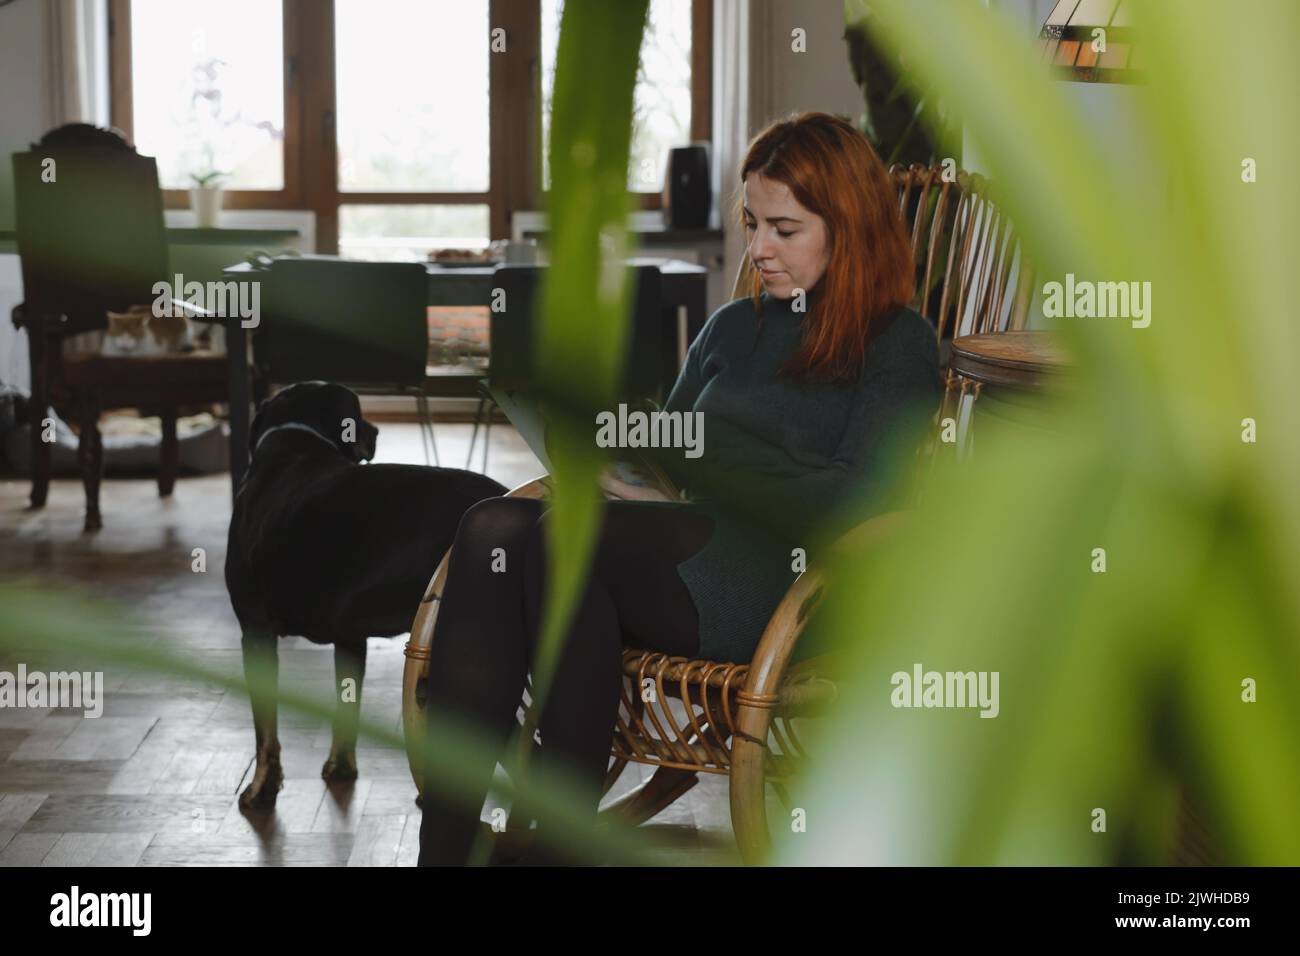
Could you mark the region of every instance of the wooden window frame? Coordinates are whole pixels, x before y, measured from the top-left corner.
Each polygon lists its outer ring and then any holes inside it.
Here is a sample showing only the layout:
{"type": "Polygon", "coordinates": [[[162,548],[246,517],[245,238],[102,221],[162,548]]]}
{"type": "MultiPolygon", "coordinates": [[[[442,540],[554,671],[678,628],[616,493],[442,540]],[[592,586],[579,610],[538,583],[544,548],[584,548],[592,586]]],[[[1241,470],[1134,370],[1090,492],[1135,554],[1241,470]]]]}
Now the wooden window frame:
{"type": "MultiPolygon", "coordinates": [[[[305,193],[301,176],[302,165],[302,83],[299,66],[303,61],[301,53],[301,30],[304,8],[311,6],[309,0],[282,0],[284,16],[284,150],[283,187],[279,190],[226,190],[223,199],[227,209],[299,209],[305,207],[305,193]]],[[[110,120],[131,142],[134,138],[130,0],[109,0],[110,120]]],[[[188,208],[190,203],[187,189],[163,189],[165,208],[188,208]]]]}
{"type": "MultiPolygon", "coordinates": [[[[712,142],[712,80],[713,44],[713,0],[692,0],[691,49],[691,110],[690,135],[692,142],[712,142]]],[[[636,207],[643,210],[662,209],[662,191],[649,192],[635,191],[636,207]]],[[[537,203],[532,208],[539,208],[547,192],[539,187],[536,191],[537,203]]],[[[539,146],[535,182],[541,183],[541,154],[539,146]]],[[[540,18],[540,0],[536,4],[540,18]]],[[[540,111],[537,125],[540,131],[540,111]]]]}
{"type": "MultiPolygon", "coordinates": [[[[284,187],[279,190],[227,190],[223,200],[230,209],[301,209],[315,212],[317,252],[337,255],[339,212],[343,205],[488,205],[490,239],[510,238],[510,220],[514,211],[541,209],[545,198],[541,188],[541,86],[540,81],[541,1],[489,0],[489,29],[505,28],[508,48],[525,55],[490,55],[489,187],[486,192],[342,192],[337,187],[337,159],[334,18],[334,0],[282,0],[284,15],[284,187]]],[[[692,0],[691,138],[695,141],[712,141],[712,0],[692,0]]],[[[133,139],[130,0],[109,0],[111,122],[133,139]]],[[[189,208],[188,189],[164,189],[165,208],[189,208]]],[[[640,209],[661,208],[660,193],[635,193],[640,209]]]]}
{"type": "MultiPolygon", "coordinates": [[[[692,0],[691,69],[691,110],[690,135],[693,142],[712,142],[712,102],[713,0],[692,0]]],[[[650,193],[637,193],[640,209],[662,209],[662,192],[650,193]]]]}

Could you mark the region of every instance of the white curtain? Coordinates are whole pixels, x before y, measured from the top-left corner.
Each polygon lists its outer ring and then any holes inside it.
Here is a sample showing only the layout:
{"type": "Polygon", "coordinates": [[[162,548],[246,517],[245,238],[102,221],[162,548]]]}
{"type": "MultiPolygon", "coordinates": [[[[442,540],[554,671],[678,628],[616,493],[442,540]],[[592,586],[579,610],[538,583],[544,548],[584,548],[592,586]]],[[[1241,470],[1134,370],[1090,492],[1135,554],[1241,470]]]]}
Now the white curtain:
{"type": "Polygon", "coordinates": [[[713,115],[713,170],[712,191],[719,223],[725,232],[723,276],[725,291],[721,301],[729,300],[736,270],[746,247],[745,235],[734,224],[732,213],[738,190],[737,175],[751,136],[751,82],[754,75],[752,68],[751,21],[750,3],[745,0],[714,0],[713,115]]]}
{"type": "Polygon", "coordinates": [[[49,0],[46,10],[46,62],[50,128],[70,122],[86,122],[107,127],[109,120],[107,18],[107,0],[49,0]]]}

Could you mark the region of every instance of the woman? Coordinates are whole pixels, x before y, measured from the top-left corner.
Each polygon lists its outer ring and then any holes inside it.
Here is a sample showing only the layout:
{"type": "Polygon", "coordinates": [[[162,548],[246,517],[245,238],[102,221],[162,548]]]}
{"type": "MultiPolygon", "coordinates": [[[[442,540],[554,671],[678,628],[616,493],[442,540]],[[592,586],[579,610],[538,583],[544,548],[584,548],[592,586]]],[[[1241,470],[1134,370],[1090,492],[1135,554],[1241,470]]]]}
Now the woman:
{"type": "MultiPolygon", "coordinates": [[[[755,272],[751,295],[718,309],[692,346],[664,410],[703,412],[705,453],[698,459],[664,455],[658,460],[690,495],[690,503],[607,502],[591,572],[539,721],[539,761],[570,776],[587,794],[582,811],[595,815],[618,707],[623,642],[688,657],[748,662],[773,611],[799,571],[791,555],[848,526],[852,500],[869,500],[876,511],[886,506],[887,456],[904,448],[939,403],[936,333],[927,320],[905,307],[913,290],[913,264],[888,174],[865,138],[846,122],[825,113],[806,113],[771,126],[753,140],[741,169],[741,213],[755,272]]],[[[494,498],[471,507],[458,528],[431,652],[428,698],[430,715],[469,724],[503,746],[512,729],[540,627],[546,514],[535,500],[494,498]]],[[[479,812],[437,797],[433,778],[425,791],[420,865],[462,864],[477,833],[479,812]]],[[[490,755],[470,769],[488,790],[493,769],[490,755]]]]}

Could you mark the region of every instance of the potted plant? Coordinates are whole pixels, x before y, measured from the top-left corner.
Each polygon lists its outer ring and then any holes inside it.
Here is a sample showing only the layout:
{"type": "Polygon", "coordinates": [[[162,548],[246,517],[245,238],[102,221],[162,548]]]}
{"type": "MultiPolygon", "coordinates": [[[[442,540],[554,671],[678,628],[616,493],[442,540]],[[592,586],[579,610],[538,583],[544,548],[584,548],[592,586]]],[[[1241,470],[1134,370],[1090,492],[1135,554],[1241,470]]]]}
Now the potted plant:
{"type": "Polygon", "coordinates": [[[961,164],[962,135],[960,121],[951,103],[941,101],[935,83],[917,75],[905,54],[883,42],[872,32],[870,25],[871,9],[861,0],[846,0],[846,23],[844,36],[853,77],[863,94],[864,109],[857,125],[871,142],[887,167],[894,165],[931,164],[946,156],[961,164]]]}
{"type": "Polygon", "coordinates": [[[223,189],[221,183],[226,174],[215,169],[202,173],[192,173],[190,177],[195,185],[190,191],[191,205],[196,217],[196,223],[199,228],[213,228],[217,226],[222,203],[223,189]]]}

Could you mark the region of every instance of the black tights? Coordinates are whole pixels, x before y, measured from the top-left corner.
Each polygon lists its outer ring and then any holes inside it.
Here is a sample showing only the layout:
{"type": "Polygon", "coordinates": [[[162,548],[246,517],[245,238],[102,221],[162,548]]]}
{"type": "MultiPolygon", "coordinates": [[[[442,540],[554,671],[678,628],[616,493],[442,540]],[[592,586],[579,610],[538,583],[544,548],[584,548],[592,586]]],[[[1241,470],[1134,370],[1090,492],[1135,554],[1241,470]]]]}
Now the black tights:
{"type": "MultiPolygon", "coordinates": [[[[712,519],[677,503],[605,502],[601,529],[587,585],[574,614],[538,724],[541,746],[535,760],[567,776],[590,797],[579,810],[594,817],[606,768],[620,694],[624,640],[679,656],[695,656],[699,646],[697,610],[675,567],[701,549],[713,532],[712,519]]],[[[539,638],[545,579],[544,528],[550,523],[540,501],[503,497],[482,500],[464,514],[455,538],[442,601],[431,646],[427,706],[430,718],[451,717],[485,734],[500,753],[517,723],[516,715],[539,638]]],[[[436,774],[424,786],[420,865],[464,864],[479,829],[482,797],[473,810],[438,795],[436,774]]],[[[469,769],[486,798],[497,757],[492,753],[472,754],[469,769]]]]}

